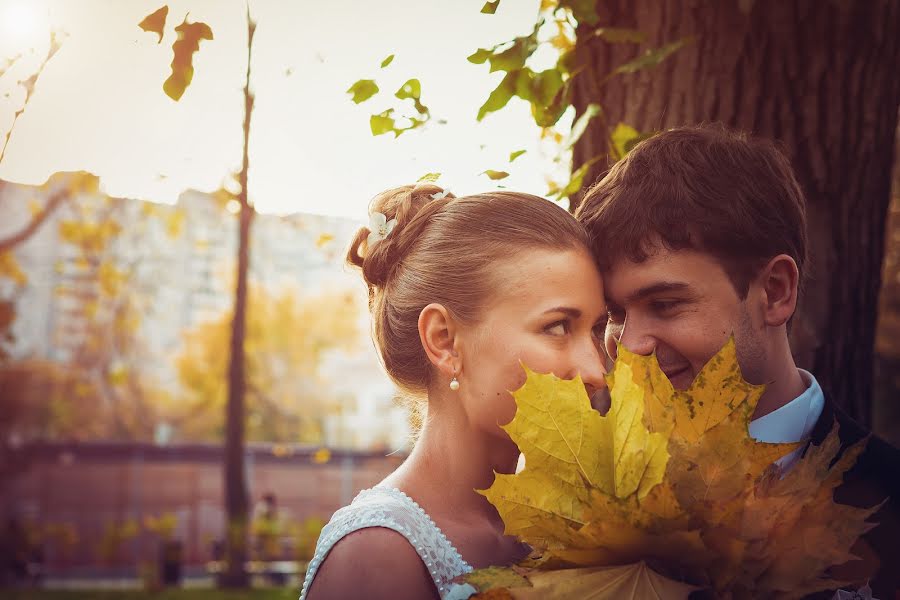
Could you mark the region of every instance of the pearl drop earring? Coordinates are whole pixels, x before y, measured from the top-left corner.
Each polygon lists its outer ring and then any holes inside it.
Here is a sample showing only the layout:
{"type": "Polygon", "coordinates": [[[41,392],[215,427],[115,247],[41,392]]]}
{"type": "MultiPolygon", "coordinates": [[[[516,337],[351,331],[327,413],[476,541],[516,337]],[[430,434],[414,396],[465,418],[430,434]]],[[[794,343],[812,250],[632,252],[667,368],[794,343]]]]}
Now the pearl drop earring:
{"type": "Polygon", "coordinates": [[[451,380],[449,384],[449,387],[451,391],[456,391],[460,388],[460,384],[456,377],[454,376],[451,380]]]}

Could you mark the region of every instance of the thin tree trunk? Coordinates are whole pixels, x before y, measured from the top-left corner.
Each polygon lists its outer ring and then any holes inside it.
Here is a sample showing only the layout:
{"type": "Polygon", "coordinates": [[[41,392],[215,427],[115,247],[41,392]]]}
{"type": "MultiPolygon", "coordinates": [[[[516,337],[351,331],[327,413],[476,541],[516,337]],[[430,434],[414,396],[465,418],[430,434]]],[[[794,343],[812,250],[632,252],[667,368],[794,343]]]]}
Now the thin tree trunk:
{"type": "MultiPolygon", "coordinates": [[[[714,121],[778,141],[790,158],[807,198],[811,260],[807,270],[809,277],[792,333],[792,345],[799,365],[812,370],[823,385],[848,412],[865,425],[871,422],[873,346],[884,245],[884,234],[900,94],[900,1],[876,0],[854,2],[807,0],[723,0],[719,2],[695,2],[688,0],[617,0],[597,3],[601,26],[636,28],[648,36],[647,44],[656,47],[690,36],[694,41],[655,68],[617,77],[602,85],[604,75],[636,55],[636,47],[593,39],[585,43],[581,59],[590,61],[590,68],[576,79],[574,102],[579,115],[590,102],[600,102],[605,109],[606,123],[595,120],[575,148],[575,168],[595,156],[607,154],[608,128],[622,121],[643,132],[714,121]]],[[[600,163],[584,181],[591,184],[606,167],[600,163]]],[[[586,41],[591,30],[582,27],[577,34],[586,41]]]]}
{"type": "Polygon", "coordinates": [[[238,253],[234,309],[228,377],[224,482],[227,525],[226,556],[226,572],[221,582],[224,587],[248,587],[250,582],[245,567],[247,557],[248,511],[249,506],[247,484],[245,473],[245,354],[244,345],[246,330],[247,290],[250,232],[254,211],[248,200],[249,143],[250,123],[254,100],[250,89],[251,57],[255,24],[251,19],[248,5],[247,15],[248,31],[248,57],[244,91],[245,107],[243,127],[243,154],[242,167],[239,178],[241,188],[238,198],[240,204],[238,253]]]}

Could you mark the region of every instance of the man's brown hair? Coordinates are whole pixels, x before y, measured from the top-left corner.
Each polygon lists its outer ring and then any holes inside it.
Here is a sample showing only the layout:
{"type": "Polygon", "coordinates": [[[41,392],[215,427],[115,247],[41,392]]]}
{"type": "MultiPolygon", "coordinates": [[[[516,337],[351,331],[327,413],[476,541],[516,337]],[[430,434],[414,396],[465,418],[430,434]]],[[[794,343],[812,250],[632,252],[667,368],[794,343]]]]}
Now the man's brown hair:
{"type": "Polygon", "coordinates": [[[729,130],[720,125],[704,125],[668,130],[638,144],[599,181],[588,190],[576,215],[589,231],[593,251],[602,269],[624,258],[640,263],[660,247],[670,250],[693,249],[707,253],[719,260],[741,298],[745,298],[751,281],[771,258],[782,253],[794,258],[803,281],[807,252],[805,200],[787,159],[771,142],[729,130]]]}

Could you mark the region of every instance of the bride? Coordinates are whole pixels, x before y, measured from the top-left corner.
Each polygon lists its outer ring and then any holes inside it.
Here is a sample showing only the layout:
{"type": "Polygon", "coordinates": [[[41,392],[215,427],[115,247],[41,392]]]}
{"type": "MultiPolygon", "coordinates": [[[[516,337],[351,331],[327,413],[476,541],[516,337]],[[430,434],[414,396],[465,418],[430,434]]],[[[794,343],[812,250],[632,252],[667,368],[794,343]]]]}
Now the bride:
{"type": "Polygon", "coordinates": [[[528,194],[499,192],[456,198],[435,185],[427,184],[389,190],[373,198],[370,228],[360,229],[348,253],[348,262],[360,268],[369,291],[374,340],[388,374],[404,394],[420,403],[425,418],[409,459],[377,486],[361,492],[350,505],[337,511],[322,532],[301,593],[301,600],[355,598],[436,598],[446,595],[452,579],[475,568],[513,563],[525,557],[529,550],[504,532],[504,525],[492,505],[474,490],[489,488],[496,473],[514,473],[519,451],[499,425],[510,422],[516,409],[510,392],[525,383],[522,365],[568,379],[580,374],[590,394],[604,385],[605,370],[598,343],[607,319],[601,280],[590,253],[585,230],[562,207],[528,194]]]}

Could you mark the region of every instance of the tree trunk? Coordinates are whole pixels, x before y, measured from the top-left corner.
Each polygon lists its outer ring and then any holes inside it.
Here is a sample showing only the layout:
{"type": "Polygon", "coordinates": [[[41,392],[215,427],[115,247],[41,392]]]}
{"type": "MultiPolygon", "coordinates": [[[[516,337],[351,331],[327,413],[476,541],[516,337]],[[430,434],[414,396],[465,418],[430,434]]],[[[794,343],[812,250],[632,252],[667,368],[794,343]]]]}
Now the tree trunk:
{"type": "Polygon", "coordinates": [[[227,570],[221,584],[226,587],[249,587],[249,578],[245,569],[247,553],[248,513],[249,506],[247,484],[245,474],[245,394],[246,390],[244,341],[246,336],[247,286],[250,227],[254,209],[242,201],[240,215],[237,278],[229,362],[225,452],[225,496],[227,527],[226,556],[227,570]]]}
{"type": "Polygon", "coordinates": [[[223,587],[249,587],[250,581],[245,565],[247,557],[248,511],[249,506],[247,484],[245,474],[245,408],[246,380],[244,343],[246,334],[247,289],[250,232],[254,211],[248,199],[249,147],[250,122],[255,98],[250,90],[251,55],[255,24],[251,19],[248,4],[247,11],[248,37],[248,56],[244,92],[245,106],[243,128],[243,152],[242,167],[239,177],[241,189],[238,199],[240,205],[239,222],[239,236],[235,296],[228,376],[228,395],[227,400],[224,485],[227,523],[226,554],[226,571],[221,581],[223,587]]]}
{"type": "MultiPolygon", "coordinates": [[[[608,43],[591,37],[590,27],[579,28],[578,38],[585,41],[579,61],[590,65],[574,82],[574,104],[579,115],[590,102],[601,103],[606,113],[605,123],[596,118],[574,149],[574,168],[599,155],[607,155],[609,129],[621,121],[643,132],[714,121],[778,141],[791,160],[807,198],[810,248],[809,279],[792,331],[792,344],[798,364],[813,371],[825,389],[854,417],[866,426],[871,423],[873,348],[895,134],[900,102],[900,3],[895,0],[848,1],[796,0],[723,0],[715,3],[684,0],[618,0],[596,4],[601,26],[634,28],[647,35],[647,46],[655,48],[689,36],[694,40],[656,67],[602,81],[614,68],[638,55],[634,45],[608,43]]],[[[606,170],[601,160],[584,181],[587,186],[606,170]]]]}

